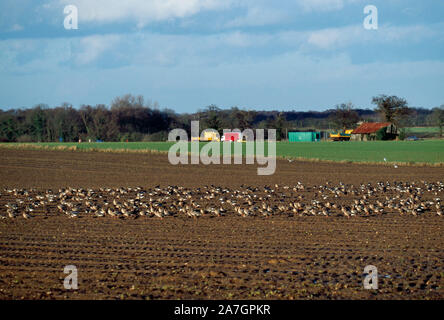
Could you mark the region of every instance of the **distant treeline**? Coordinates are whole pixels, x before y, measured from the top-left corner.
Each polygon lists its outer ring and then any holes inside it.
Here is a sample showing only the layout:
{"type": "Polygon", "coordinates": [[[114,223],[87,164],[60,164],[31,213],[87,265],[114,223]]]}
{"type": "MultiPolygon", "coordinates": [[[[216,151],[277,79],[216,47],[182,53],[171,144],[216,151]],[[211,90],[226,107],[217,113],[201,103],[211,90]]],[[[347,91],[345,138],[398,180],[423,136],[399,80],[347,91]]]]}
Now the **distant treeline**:
{"type": "MultiPolygon", "coordinates": [[[[337,121],[339,107],[320,112],[312,111],[303,112],[295,111],[267,111],[245,110],[234,107],[227,109],[221,109],[213,104],[193,114],[179,114],[169,109],[159,109],[157,103],[145,102],[142,96],[127,95],[113,100],[110,106],[100,105],[93,106],[84,105],[77,109],[68,104],[64,104],[58,107],[50,108],[45,105],[40,105],[27,109],[14,109],[0,112],[0,142],[44,142],[89,140],[118,141],[162,141],[167,139],[169,130],[180,128],[190,131],[191,120],[200,120],[200,129],[211,128],[218,130],[238,128],[242,130],[246,128],[277,128],[277,139],[285,138],[285,131],[315,129],[319,130],[336,129],[341,129],[343,122],[337,121]]],[[[410,108],[409,116],[402,120],[402,126],[426,126],[432,124],[431,118],[432,110],[420,108],[410,108]]],[[[358,117],[352,122],[360,120],[369,121],[377,121],[382,120],[380,113],[373,110],[353,108],[353,114],[358,117]]]]}

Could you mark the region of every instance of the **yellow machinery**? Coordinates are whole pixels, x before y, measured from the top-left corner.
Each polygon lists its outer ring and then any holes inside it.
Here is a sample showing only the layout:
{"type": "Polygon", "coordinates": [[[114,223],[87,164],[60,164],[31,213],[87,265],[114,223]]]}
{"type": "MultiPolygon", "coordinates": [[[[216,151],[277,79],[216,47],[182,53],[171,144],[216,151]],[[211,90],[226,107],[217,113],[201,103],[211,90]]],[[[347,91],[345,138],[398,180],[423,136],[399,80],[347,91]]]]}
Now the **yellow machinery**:
{"type": "Polygon", "coordinates": [[[343,132],[330,133],[330,138],[334,141],[349,141],[351,137],[351,133],[353,132],[353,129],[349,130],[346,130],[343,132]]]}
{"type": "Polygon", "coordinates": [[[212,131],[208,132],[204,132],[204,138],[202,139],[199,137],[193,137],[192,136],[191,141],[220,141],[219,137],[218,139],[218,134],[215,132],[211,132],[212,131]]]}

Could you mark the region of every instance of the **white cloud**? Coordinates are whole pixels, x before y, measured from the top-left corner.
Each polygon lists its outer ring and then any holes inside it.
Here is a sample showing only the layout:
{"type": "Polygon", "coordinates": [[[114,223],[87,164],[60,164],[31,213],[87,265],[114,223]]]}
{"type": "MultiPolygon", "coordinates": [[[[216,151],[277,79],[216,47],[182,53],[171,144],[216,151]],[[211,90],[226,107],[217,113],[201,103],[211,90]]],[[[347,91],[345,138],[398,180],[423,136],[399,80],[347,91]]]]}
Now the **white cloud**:
{"type": "Polygon", "coordinates": [[[306,14],[315,11],[329,11],[340,10],[348,4],[355,3],[364,0],[283,0],[277,8],[272,2],[265,0],[47,0],[51,2],[41,6],[49,10],[59,10],[61,6],[74,5],[79,9],[79,22],[94,22],[100,24],[106,24],[116,22],[131,21],[140,28],[150,23],[175,19],[188,18],[200,12],[233,9],[245,9],[245,14],[237,17],[225,23],[225,27],[265,26],[278,23],[291,17],[293,11],[301,11],[306,14]]]}
{"type": "Polygon", "coordinates": [[[326,49],[341,48],[357,44],[374,43],[386,43],[391,42],[395,44],[399,41],[407,39],[410,44],[432,38],[439,34],[443,35],[444,24],[429,25],[395,26],[386,25],[380,26],[378,30],[366,30],[360,25],[355,25],[338,28],[330,28],[313,31],[308,34],[307,43],[321,49],[326,49]]]}
{"type": "Polygon", "coordinates": [[[362,28],[363,27],[358,25],[356,26],[349,26],[338,28],[329,28],[313,31],[308,34],[307,43],[308,44],[321,49],[330,49],[342,47],[347,46],[353,43],[360,42],[364,41],[365,36],[365,32],[370,32],[362,28]]]}
{"type": "Polygon", "coordinates": [[[43,72],[51,72],[55,70],[62,64],[69,60],[70,56],[70,50],[69,41],[65,39],[55,39],[42,38],[38,39],[9,39],[0,41],[0,72],[6,74],[33,74],[43,72]]]}
{"type": "Polygon", "coordinates": [[[264,46],[268,44],[272,41],[273,37],[272,35],[264,34],[251,34],[238,31],[233,32],[225,33],[219,35],[207,37],[209,38],[207,39],[212,41],[214,45],[218,46],[239,47],[255,47],[264,46]]]}
{"type": "Polygon", "coordinates": [[[231,61],[248,61],[258,59],[267,59],[290,52],[299,52],[307,56],[318,57],[333,56],[345,51],[349,48],[364,48],[377,45],[388,46],[401,43],[411,45],[444,38],[444,23],[427,26],[422,25],[410,26],[382,26],[376,31],[365,30],[361,25],[356,25],[311,31],[290,31],[255,33],[236,31],[206,35],[192,34],[159,34],[147,32],[124,34],[95,35],[83,37],[49,39],[15,39],[0,41],[0,71],[7,73],[31,73],[56,70],[60,65],[86,68],[119,68],[123,66],[144,66],[153,64],[165,67],[173,67],[180,65],[199,67],[205,65],[223,65],[231,61]]]}
{"type": "Polygon", "coordinates": [[[202,11],[222,9],[230,6],[231,0],[97,0],[93,1],[89,0],[56,0],[62,5],[72,4],[77,6],[79,11],[79,20],[88,22],[107,23],[117,22],[129,20],[134,20],[140,28],[141,27],[151,22],[162,21],[171,19],[189,17],[202,11]]]}
{"type": "Polygon", "coordinates": [[[7,68],[0,78],[0,88],[2,102],[11,106],[32,105],[38,102],[45,102],[54,105],[66,100],[77,105],[81,103],[107,103],[115,96],[130,92],[153,97],[164,105],[193,111],[198,107],[214,103],[224,106],[238,105],[254,107],[265,106],[281,107],[296,106],[324,108],[345,101],[351,100],[358,105],[367,106],[373,94],[384,93],[396,94],[405,97],[413,104],[424,104],[424,100],[431,106],[442,97],[439,85],[444,73],[444,63],[440,61],[373,62],[366,64],[355,64],[349,55],[328,49],[331,54],[316,58],[310,51],[300,52],[299,45],[307,44],[308,34],[300,32],[289,32],[276,36],[231,32],[218,35],[163,35],[144,33],[127,37],[115,35],[90,37],[75,39],[30,39],[0,41],[0,69],[3,64],[7,68]],[[227,50],[236,50],[241,45],[274,45],[285,40],[292,44],[295,38],[300,44],[273,55],[253,57],[248,55],[236,55],[227,50]],[[98,71],[92,62],[106,60],[109,54],[121,54],[131,60],[131,64],[121,64],[98,71]],[[42,56],[25,64],[20,63],[20,56],[24,53],[42,52],[42,56]],[[73,41],[74,68],[70,68],[65,62],[69,41],[73,41]],[[18,70],[26,71],[26,75],[16,74],[18,70]],[[81,63],[86,63],[85,67],[76,67],[81,63]]]}
{"type": "Polygon", "coordinates": [[[342,9],[345,5],[351,3],[355,3],[362,0],[296,0],[298,4],[302,7],[304,11],[329,11],[338,10],[342,9]]]}
{"type": "Polygon", "coordinates": [[[271,8],[257,6],[253,6],[248,8],[245,16],[238,17],[230,21],[225,25],[228,27],[233,27],[256,26],[260,26],[274,24],[278,23],[287,18],[287,15],[282,11],[271,8]]]}
{"type": "Polygon", "coordinates": [[[356,3],[363,0],[280,0],[278,7],[274,6],[274,3],[266,0],[240,0],[232,3],[239,8],[246,8],[246,13],[227,22],[225,26],[230,27],[261,26],[281,23],[283,21],[287,21],[297,12],[304,14],[310,13],[314,11],[319,12],[341,10],[348,4],[356,3]]]}
{"type": "Polygon", "coordinates": [[[339,29],[325,29],[327,30],[316,31],[310,34],[308,38],[308,43],[324,49],[328,48],[334,45],[336,45],[340,38],[340,33],[339,29]]]}
{"type": "Polygon", "coordinates": [[[78,45],[78,51],[73,53],[74,59],[77,65],[84,65],[89,64],[96,61],[103,53],[112,48],[116,46],[119,42],[121,38],[119,35],[112,35],[97,35],[81,38],[80,42],[78,45]]]}
{"type": "Polygon", "coordinates": [[[386,41],[396,41],[404,39],[408,39],[410,43],[414,41],[422,41],[430,38],[435,37],[440,34],[442,36],[444,33],[444,23],[437,23],[439,24],[421,25],[399,26],[382,26],[381,32],[383,31],[381,35],[386,41]]]}

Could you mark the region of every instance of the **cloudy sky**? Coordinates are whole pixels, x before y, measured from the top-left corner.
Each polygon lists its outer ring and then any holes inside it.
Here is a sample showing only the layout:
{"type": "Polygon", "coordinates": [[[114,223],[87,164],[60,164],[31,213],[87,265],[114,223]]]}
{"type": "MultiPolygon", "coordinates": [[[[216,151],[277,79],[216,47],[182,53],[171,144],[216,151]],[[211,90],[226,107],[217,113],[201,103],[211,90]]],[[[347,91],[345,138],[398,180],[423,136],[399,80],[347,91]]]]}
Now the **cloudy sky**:
{"type": "Polygon", "coordinates": [[[342,102],[352,101],[357,107],[371,107],[371,97],[380,94],[398,95],[407,99],[410,105],[429,108],[444,104],[444,1],[436,0],[154,0],[0,0],[0,109],[31,107],[39,103],[55,106],[67,101],[77,107],[83,104],[109,104],[113,98],[127,93],[140,94],[178,112],[192,112],[211,104],[227,107],[236,106],[247,109],[286,110],[324,110],[342,102]],[[78,8],[78,30],[64,29],[64,7],[71,4],[78,8]],[[369,4],[378,8],[378,30],[364,29],[364,9],[369,4]]]}

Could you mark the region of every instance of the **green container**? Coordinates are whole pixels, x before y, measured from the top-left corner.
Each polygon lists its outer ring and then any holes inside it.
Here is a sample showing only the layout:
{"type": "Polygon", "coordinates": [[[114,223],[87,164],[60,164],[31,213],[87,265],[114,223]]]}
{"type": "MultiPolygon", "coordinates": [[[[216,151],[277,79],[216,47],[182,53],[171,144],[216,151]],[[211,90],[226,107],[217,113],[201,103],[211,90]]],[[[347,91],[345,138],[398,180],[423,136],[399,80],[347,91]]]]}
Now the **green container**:
{"type": "Polygon", "coordinates": [[[320,141],[320,136],[321,136],[320,132],[289,132],[288,135],[289,142],[313,142],[320,141]]]}

